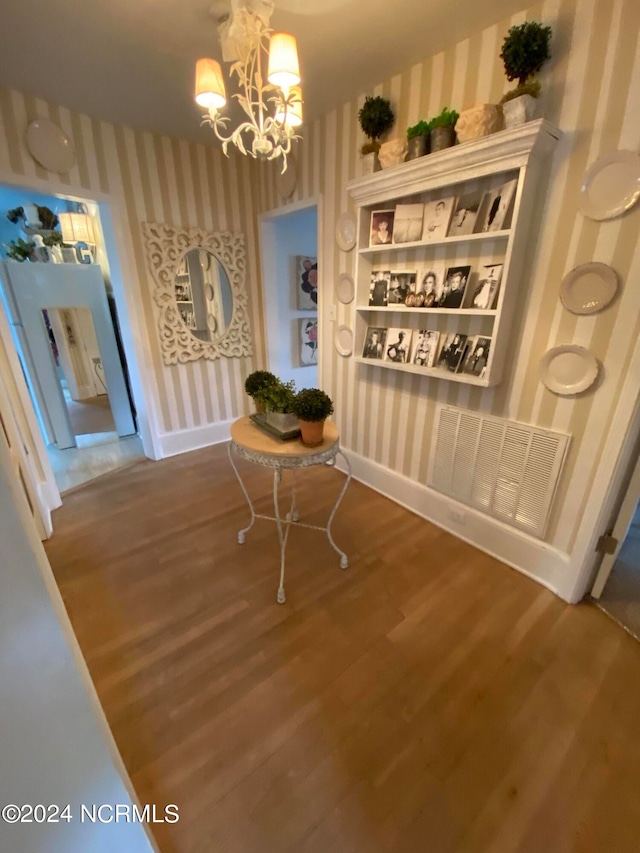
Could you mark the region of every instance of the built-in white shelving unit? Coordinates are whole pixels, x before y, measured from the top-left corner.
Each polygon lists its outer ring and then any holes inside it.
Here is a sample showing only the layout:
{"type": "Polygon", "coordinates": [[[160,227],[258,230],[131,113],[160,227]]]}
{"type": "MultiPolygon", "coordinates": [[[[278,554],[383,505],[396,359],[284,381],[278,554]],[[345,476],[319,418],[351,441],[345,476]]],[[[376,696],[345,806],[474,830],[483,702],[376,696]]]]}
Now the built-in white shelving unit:
{"type": "Polygon", "coordinates": [[[560,131],[541,119],[396,166],[350,182],[347,189],[358,205],[358,229],[356,271],[356,320],[354,353],[356,361],[371,366],[401,371],[484,387],[496,385],[502,380],[504,363],[509,354],[509,333],[518,304],[524,300],[528,282],[528,271],[523,264],[527,242],[535,237],[531,232],[538,187],[543,183],[543,169],[561,135],[560,131]],[[438,240],[379,245],[370,245],[372,211],[394,209],[397,204],[428,203],[451,197],[459,198],[471,192],[489,193],[513,179],[518,183],[500,230],[444,237],[438,240]],[[453,308],[408,307],[402,304],[369,305],[372,276],[380,269],[398,272],[416,272],[418,290],[424,273],[436,264],[440,269],[470,265],[471,272],[467,288],[476,287],[481,269],[494,264],[502,264],[501,280],[495,303],[491,309],[469,307],[453,308]],[[427,329],[439,332],[440,349],[448,335],[455,333],[472,338],[490,338],[489,358],[480,375],[452,371],[447,365],[424,367],[410,362],[400,363],[361,357],[367,331],[371,327],[412,329],[412,357],[418,331],[427,329]]]}

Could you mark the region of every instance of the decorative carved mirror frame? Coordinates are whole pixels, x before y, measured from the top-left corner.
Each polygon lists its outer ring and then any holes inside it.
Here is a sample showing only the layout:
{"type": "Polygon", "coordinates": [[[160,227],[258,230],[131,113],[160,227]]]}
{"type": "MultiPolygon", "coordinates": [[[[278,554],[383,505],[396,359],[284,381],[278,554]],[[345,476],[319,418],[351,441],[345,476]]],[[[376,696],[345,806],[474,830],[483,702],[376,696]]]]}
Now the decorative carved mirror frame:
{"type": "Polygon", "coordinates": [[[253,352],[247,306],[248,297],[245,288],[245,248],[244,235],[227,232],[207,232],[197,228],[185,230],[162,224],[144,222],[142,226],[148,266],[154,281],[153,297],[160,310],[158,324],[162,353],[165,364],[185,363],[203,358],[237,357],[250,356],[253,352]],[[223,335],[213,342],[202,341],[195,337],[184,324],[177,307],[174,286],[175,276],[184,256],[192,249],[202,249],[213,254],[223,267],[230,284],[233,301],[233,310],[231,320],[223,335]]]}

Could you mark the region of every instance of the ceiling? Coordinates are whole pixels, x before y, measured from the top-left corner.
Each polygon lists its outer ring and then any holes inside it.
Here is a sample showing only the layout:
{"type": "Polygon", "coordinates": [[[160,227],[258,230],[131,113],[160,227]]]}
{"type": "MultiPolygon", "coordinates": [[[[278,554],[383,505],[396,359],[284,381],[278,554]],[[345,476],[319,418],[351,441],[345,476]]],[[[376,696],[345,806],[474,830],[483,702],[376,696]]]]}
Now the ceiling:
{"type": "MultiPolygon", "coordinates": [[[[29,0],[25,3],[5,0],[0,5],[0,28],[3,44],[0,53],[0,84],[116,124],[154,130],[195,141],[212,141],[213,133],[199,125],[201,110],[193,102],[194,61],[203,54],[221,59],[214,16],[210,12],[211,0],[29,0]]],[[[300,59],[306,120],[316,118],[373,87],[394,74],[523,7],[523,0],[358,0],[276,0],[271,27],[296,34],[300,59]]],[[[214,10],[222,10],[229,0],[214,0],[214,10]]]]}

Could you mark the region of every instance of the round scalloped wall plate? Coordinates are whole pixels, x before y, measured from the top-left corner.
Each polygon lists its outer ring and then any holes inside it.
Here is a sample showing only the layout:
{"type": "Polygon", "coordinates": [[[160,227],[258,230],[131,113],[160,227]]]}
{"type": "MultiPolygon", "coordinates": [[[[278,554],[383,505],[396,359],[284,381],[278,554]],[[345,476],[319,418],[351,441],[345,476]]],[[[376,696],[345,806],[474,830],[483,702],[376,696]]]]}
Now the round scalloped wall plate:
{"type": "Polygon", "coordinates": [[[560,298],[565,308],[574,314],[583,315],[593,314],[599,312],[612,302],[618,292],[618,277],[614,269],[606,264],[598,262],[591,262],[579,266],[570,271],[563,279],[560,290],[560,298]]]}
{"type": "Polygon", "coordinates": [[[543,356],[540,363],[540,378],[544,385],[552,392],[563,396],[569,396],[581,393],[591,387],[598,377],[599,365],[595,356],[587,349],[578,345],[568,344],[554,347],[543,356]]]}
{"type": "Polygon", "coordinates": [[[355,246],[357,225],[356,218],[354,214],[350,212],[343,212],[339,217],[336,223],[336,229],[335,234],[338,247],[343,251],[350,251],[355,246]]]}
{"type": "Polygon", "coordinates": [[[37,162],[50,171],[66,174],[73,166],[75,162],[75,152],[72,142],[60,128],[53,122],[47,119],[36,119],[29,124],[26,136],[26,144],[30,153],[37,162]]]}
{"type": "Polygon", "coordinates": [[[347,273],[341,273],[338,278],[335,289],[337,299],[343,304],[348,304],[353,301],[355,293],[355,287],[353,278],[347,273]]]}
{"type": "Polygon", "coordinates": [[[640,198],[640,155],[633,151],[619,150],[597,159],[586,171],[580,191],[579,205],[583,213],[590,218],[597,220],[607,220],[620,215],[635,205],[640,198]]]}
{"type": "Polygon", "coordinates": [[[341,356],[346,357],[351,355],[353,350],[353,332],[348,326],[340,325],[336,330],[334,341],[334,343],[336,350],[341,356]]]}

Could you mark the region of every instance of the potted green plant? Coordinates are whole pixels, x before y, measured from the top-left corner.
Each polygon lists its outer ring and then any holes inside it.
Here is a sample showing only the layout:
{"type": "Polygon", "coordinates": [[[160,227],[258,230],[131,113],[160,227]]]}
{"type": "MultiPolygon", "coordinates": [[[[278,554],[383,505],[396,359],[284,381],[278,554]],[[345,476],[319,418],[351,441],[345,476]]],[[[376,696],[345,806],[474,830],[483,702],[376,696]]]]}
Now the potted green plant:
{"type": "Polygon", "coordinates": [[[332,399],[322,390],[315,388],[308,388],[300,391],[295,397],[293,405],[293,411],[297,418],[300,426],[302,443],[307,446],[314,447],[320,445],[323,440],[324,421],[334,411],[332,399]]]}
{"type": "Polygon", "coordinates": [[[408,127],[407,132],[408,149],[407,160],[411,160],[428,154],[430,150],[430,122],[425,120],[420,120],[415,125],[408,127]]]}
{"type": "Polygon", "coordinates": [[[452,146],[456,143],[455,126],[459,116],[458,112],[444,107],[441,113],[430,121],[431,149],[432,153],[452,146]]]}
{"type": "Polygon", "coordinates": [[[293,380],[286,383],[277,378],[275,382],[266,386],[260,394],[262,400],[265,406],[266,416],[266,422],[282,433],[286,432],[297,427],[297,417],[293,413],[294,402],[296,394],[295,384],[293,380]]]}
{"type": "Polygon", "coordinates": [[[532,21],[510,28],[504,40],[500,56],[503,61],[506,75],[509,81],[518,80],[518,85],[506,93],[501,100],[506,128],[513,128],[534,119],[541,87],[539,81],[532,78],[550,57],[551,27],[532,21]]]}
{"type": "Polygon", "coordinates": [[[358,114],[359,122],[362,130],[369,140],[361,149],[363,160],[363,170],[365,174],[375,172],[379,167],[377,160],[377,154],[380,148],[380,137],[390,129],[393,125],[395,117],[389,101],[381,96],[367,96],[358,114]]]}
{"type": "Polygon", "coordinates": [[[21,237],[16,240],[11,242],[5,246],[8,258],[15,261],[22,262],[32,259],[36,248],[36,243],[30,239],[25,241],[21,237]]]}
{"type": "Polygon", "coordinates": [[[263,393],[269,386],[278,382],[277,378],[273,373],[263,370],[257,370],[247,376],[244,386],[246,393],[253,399],[257,412],[262,413],[265,411],[265,405],[263,399],[263,393]]]}

